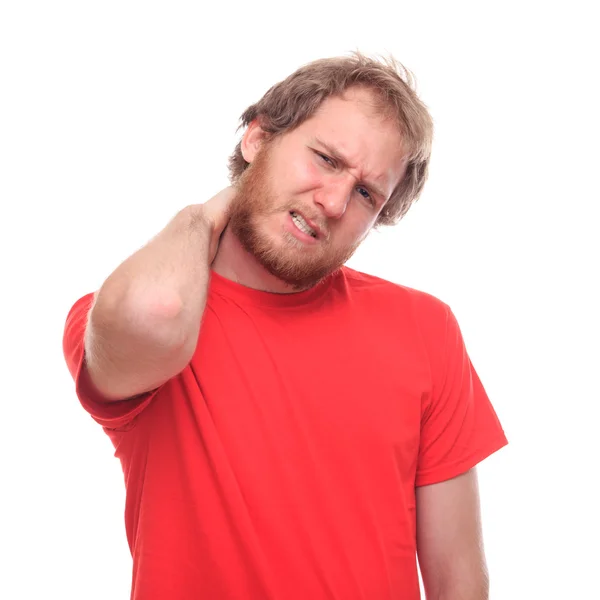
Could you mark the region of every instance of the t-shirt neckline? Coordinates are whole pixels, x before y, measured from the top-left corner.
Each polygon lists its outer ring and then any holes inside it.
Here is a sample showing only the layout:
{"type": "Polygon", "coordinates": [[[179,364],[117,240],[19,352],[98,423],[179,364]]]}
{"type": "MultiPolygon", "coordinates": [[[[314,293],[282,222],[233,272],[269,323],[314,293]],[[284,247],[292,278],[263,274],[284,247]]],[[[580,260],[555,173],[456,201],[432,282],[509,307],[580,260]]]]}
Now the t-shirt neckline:
{"type": "Polygon", "coordinates": [[[339,270],[329,275],[319,283],[311,288],[300,292],[284,293],[278,293],[263,291],[248,287],[224,277],[212,269],[210,273],[210,290],[222,296],[232,298],[238,302],[257,305],[270,308],[290,308],[304,306],[321,298],[330,288],[334,280],[341,276],[341,268],[339,270]]]}

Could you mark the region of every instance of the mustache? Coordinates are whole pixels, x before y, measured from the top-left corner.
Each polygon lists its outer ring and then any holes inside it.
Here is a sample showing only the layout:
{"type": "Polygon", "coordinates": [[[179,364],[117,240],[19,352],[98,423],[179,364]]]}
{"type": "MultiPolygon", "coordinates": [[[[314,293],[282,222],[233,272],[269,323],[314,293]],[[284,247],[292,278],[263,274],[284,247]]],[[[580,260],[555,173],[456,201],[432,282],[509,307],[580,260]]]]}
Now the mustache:
{"type": "Polygon", "coordinates": [[[287,200],[271,195],[264,182],[260,180],[261,170],[261,165],[253,163],[243,174],[235,186],[236,190],[235,196],[228,209],[230,219],[234,214],[244,215],[248,219],[261,215],[266,216],[275,215],[282,212],[295,212],[300,214],[306,219],[314,224],[325,241],[330,239],[330,226],[329,219],[312,207],[301,204],[296,200],[287,200]]]}

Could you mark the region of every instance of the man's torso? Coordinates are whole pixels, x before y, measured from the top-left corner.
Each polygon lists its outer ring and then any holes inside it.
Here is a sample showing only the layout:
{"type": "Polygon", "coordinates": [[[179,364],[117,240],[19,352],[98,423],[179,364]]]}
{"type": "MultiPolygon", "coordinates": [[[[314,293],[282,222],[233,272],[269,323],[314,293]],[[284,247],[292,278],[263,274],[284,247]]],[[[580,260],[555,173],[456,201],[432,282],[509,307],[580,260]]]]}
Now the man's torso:
{"type": "Polygon", "coordinates": [[[205,598],[341,599],[418,598],[418,584],[415,556],[415,484],[423,396],[431,388],[429,365],[408,291],[390,284],[350,285],[352,278],[339,276],[331,290],[303,305],[259,305],[228,294],[228,283],[218,280],[212,285],[196,352],[188,368],[162,388],[127,433],[113,435],[125,472],[127,487],[127,531],[134,559],[134,590],[137,598],[205,598]]]}

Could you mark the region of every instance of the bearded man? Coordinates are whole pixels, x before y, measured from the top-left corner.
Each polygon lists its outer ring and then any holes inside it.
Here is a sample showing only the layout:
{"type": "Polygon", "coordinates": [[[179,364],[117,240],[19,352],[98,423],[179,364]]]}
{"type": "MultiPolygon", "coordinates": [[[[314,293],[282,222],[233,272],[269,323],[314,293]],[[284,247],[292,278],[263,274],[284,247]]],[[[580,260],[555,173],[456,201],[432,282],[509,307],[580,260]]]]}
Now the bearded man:
{"type": "Polygon", "coordinates": [[[242,115],[243,137],[230,159],[231,185],[205,203],[184,208],[153,240],[118,266],[96,293],[83,296],[70,310],[65,327],[64,352],[81,403],[112,440],[124,471],[126,487],[125,526],[133,560],[132,598],[136,600],[233,599],[290,600],[416,600],[419,596],[419,566],[427,597],[436,600],[482,600],[488,597],[488,576],[482,544],[476,465],[508,442],[466,350],[458,324],[448,305],[429,294],[350,269],[344,264],[374,227],[396,224],[419,196],[427,177],[433,123],[406,70],[394,61],[379,61],[357,54],[308,63],[272,88],[242,115]]]}

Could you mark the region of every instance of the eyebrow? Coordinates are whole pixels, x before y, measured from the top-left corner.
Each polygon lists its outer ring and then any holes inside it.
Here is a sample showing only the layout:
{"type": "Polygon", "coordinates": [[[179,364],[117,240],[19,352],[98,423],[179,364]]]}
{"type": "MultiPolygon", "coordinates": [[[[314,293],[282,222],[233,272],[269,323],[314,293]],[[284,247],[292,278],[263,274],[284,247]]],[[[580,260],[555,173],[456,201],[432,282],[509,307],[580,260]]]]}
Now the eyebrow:
{"type": "MultiPolygon", "coordinates": [[[[323,147],[329,155],[344,166],[348,168],[349,162],[336,148],[317,137],[313,137],[311,141],[316,145],[323,147]]],[[[364,181],[364,184],[383,200],[387,201],[387,197],[377,185],[371,182],[364,181]]]]}

